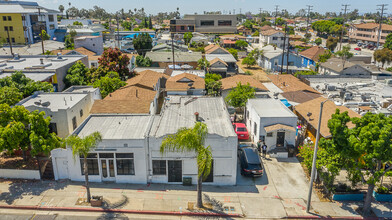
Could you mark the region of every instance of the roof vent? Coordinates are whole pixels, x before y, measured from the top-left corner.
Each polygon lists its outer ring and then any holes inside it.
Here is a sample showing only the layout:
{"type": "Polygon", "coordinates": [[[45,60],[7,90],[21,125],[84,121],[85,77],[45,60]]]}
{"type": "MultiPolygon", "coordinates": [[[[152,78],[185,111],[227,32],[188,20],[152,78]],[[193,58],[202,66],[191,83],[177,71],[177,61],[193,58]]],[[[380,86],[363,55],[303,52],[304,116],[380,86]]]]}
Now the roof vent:
{"type": "Polygon", "coordinates": [[[9,59],[8,62],[19,62],[27,60],[24,58],[20,58],[19,54],[18,53],[14,53],[13,57],[10,61],[9,59]]]}
{"type": "Polygon", "coordinates": [[[62,54],[63,53],[59,52],[57,53],[57,57],[50,60],[53,61],[64,61],[68,59],[64,59],[62,56],[62,54]]]}

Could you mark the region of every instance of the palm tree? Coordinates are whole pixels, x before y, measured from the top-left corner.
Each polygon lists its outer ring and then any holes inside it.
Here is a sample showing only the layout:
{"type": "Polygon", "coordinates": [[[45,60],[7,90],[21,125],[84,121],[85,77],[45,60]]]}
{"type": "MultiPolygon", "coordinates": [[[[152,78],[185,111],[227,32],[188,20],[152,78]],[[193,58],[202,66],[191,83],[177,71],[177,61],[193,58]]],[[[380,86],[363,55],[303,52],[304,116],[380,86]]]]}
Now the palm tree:
{"type": "Polygon", "coordinates": [[[88,182],[88,173],[87,156],[91,149],[95,148],[98,144],[98,143],[102,141],[102,137],[100,133],[99,132],[95,132],[83,138],[78,137],[80,136],[71,135],[64,141],[68,144],[66,145],[71,145],[72,147],[73,158],[75,159],[77,155],[83,155],[84,159],[84,165],[85,185],[87,193],[87,202],[90,203],[91,198],[89,185],[88,182]]]}
{"type": "Polygon", "coordinates": [[[209,146],[205,147],[204,145],[208,132],[207,125],[197,121],[193,128],[181,128],[174,134],[168,136],[163,139],[160,149],[161,154],[167,151],[172,152],[195,152],[197,161],[198,171],[197,196],[197,208],[203,208],[202,195],[202,182],[207,178],[211,171],[212,161],[211,147],[209,146]]]}

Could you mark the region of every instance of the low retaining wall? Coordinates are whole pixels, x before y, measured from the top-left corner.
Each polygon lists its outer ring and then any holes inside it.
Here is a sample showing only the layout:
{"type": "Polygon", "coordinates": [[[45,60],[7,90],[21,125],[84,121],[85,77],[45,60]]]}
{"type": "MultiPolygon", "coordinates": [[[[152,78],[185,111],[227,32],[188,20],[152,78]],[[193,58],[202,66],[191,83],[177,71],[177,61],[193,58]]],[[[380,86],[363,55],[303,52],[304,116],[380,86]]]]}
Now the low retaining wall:
{"type": "Polygon", "coordinates": [[[363,201],[365,195],[361,193],[362,194],[334,194],[332,195],[332,199],[336,201],[363,201]]]}
{"type": "Polygon", "coordinates": [[[392,194],[380,194],[374,191],[373,190],[373,195],[376,201],[383,202],[392,202],[392,194]]]}
{"type": "Polygon", "coordinates": [[[0,169],[0,178],[19,179],[35,179],[39,180],[40,179],[40,175],[38,170],[28,170],[10,169],[0,169]]]}

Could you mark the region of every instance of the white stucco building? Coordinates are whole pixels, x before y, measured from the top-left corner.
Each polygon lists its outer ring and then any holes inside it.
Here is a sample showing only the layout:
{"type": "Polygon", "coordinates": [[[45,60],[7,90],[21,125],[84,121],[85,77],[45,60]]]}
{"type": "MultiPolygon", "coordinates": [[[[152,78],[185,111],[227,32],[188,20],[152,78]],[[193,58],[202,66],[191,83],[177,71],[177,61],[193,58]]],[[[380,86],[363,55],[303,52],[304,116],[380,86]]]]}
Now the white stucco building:
{"type": "Polygon", "coordinates": [[[275,29],[269,29],[271,30],[262,31],[260,32],[259,37],[260,38],[259,42],[262,47],[268,45],[274,45],[279,48],[283,48],[285,43],[285,48],[287,48],[289,40],[289,38],[287,35],[285,39],[285,34],[281,31],[273,30],[275,29]]]}
{"type": "Polygon", "coordinates": [[[268,151],[281,147],[282,148],[288,145],[294,145],[295,143],[297,120],[297,116],[291,111],[280,101],[276,99],[266,98],[259,99],[249,99],[246,105],[246,124],[249,130],[250,135],[256,144],[260,140],[264,141],[268,147],[268,151]]]}

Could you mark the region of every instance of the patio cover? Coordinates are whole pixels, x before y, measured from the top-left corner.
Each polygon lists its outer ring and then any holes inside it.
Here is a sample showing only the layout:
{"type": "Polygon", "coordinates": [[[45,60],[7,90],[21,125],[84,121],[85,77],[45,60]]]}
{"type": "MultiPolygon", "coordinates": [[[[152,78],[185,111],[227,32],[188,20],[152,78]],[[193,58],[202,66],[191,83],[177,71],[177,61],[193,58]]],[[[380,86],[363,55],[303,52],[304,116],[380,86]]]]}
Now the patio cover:
{"type": "Polygon", "coordinates": [[[295,132],[296,131],[294,127],[289,126],[282,124],[278,124],[280,123],[264,127],[265,131],[268,133],[281,129],[295,132]]]}

